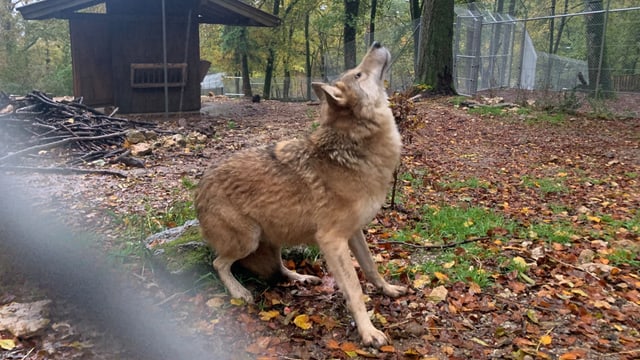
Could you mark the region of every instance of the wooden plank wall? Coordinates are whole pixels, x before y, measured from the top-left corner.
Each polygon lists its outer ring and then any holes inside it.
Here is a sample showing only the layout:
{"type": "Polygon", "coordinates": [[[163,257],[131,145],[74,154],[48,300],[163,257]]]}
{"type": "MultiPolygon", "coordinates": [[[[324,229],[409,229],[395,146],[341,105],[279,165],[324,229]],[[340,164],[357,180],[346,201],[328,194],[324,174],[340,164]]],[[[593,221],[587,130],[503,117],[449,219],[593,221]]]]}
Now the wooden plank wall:
{"type": "Polygon", "coordinates": [[[109,30],[109,25],[105,16],[87,14],[81,17],[73,18],[69,21],[71,45],[73,74],[74,96],[84,98],[84,103],[91,106],[109,105],[114,103],[112,78],[111,49],[111,40],[109,30]]]}

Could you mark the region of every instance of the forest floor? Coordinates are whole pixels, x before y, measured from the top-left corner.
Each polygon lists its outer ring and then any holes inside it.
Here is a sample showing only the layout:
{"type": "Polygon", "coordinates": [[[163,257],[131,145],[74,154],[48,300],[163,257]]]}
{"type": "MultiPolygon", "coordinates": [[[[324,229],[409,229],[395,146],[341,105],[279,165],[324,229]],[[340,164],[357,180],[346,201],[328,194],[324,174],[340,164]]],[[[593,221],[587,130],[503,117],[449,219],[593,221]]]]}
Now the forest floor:
{"type": "MultiPolygon", "coordinates": [[[[8,173],[10,178],[32,196],[35,206],[53,211],[72,229],[101,235],[100,248],[131,276],[131,281],[189,332],[210,341],[211,353],[225,353],[229,359],[341,359],[364,358],[401,359],[640,359],[640,109],[623,108],[623,117],[599,118],[587,111],[572,115],[520,108],[484,106],[468,109],[460,98],[426,98],[408,109],[401,125],[405,144],[394,206],[385,207],[367,230],[370,247],[381,271],[391,282],[410,286],[410,293],[395,300],[376,293],[362,278],[373,323],[388,334],[393,343],[380,349],[362,348],[353,321],[320,255],[288,258],[286,266],[322,277],[319,287],[288,283],[270,288],[252,279],[245,280],[257,299],[257,305],[245,305],[227,297],[210,269],[202,272],[199,280],[182,280],[182,285],[163,282],[139,246],[145,236],[132,240],[129,224],[139,219],[158,227],[174,227],[184,220],[172,215],[178,205],[190,202],[193,188],[206,166],[234,151],[312,132],[319,107],[308,103],[216,99],[202,104],[206,114],[184,114],[167,118],[146,116],[139,119],[158,121],[164,128],[183,133],[198,131],[210,136],[205,144],[159,148],[144,158],[145,167],[136,169],[113,164],[107,167],[127,174],[126,178],[89,174],[8,173]]],[[[56,304],[50,318],[53,325],[27,340],[0,330],[0,340],[13,340],[0,349],[0,359],[91,358],[123,358],[100,333],[73,314],[72,305],[56,304]]],[[[0,265],[0,304],[40,300],[43,296],[32,283],[0,265]]],[[[61,156],[54,151],[41,154],[43,163],[61,156]]]]}

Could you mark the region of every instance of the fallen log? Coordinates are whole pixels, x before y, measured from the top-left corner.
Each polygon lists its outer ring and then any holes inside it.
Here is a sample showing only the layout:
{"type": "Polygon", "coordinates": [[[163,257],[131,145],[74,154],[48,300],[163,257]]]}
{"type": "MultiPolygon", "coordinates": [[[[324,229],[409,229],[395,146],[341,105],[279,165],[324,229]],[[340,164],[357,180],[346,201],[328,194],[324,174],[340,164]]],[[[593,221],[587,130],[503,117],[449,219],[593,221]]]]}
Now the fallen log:
{"type": "Polygon", "coordinates": [[[123,178],[127,178],[127,175],[123,173],[115,171],[99,169],[83,169],[79,168],[57,167],[40,167],[18,166],[0,166],[0,171],[26,172],[47,173],[70,174],[90,174],[107,175],[119,177],[123,178]]]}

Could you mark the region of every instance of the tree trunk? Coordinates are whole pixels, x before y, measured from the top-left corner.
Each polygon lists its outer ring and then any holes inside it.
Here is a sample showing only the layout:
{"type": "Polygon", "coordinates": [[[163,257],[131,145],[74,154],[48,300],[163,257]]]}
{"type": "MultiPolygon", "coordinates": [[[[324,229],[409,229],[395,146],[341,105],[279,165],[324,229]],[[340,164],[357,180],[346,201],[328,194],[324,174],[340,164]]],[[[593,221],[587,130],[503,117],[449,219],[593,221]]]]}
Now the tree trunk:
{"type": "Polygon", "coordinates": [[[253,97],[250,81],[250,72],[248,62],[247,48],[248,44],[247,37],[247,30],[243,26],[240,33],[240,43],[242,47],[241,52],[241,63],[242,81],[243,93],[245,97],[253,97]]]}
{"type": "MultiPolygon", "coordinates": [[[[275,57],[275,53],[274,44],[272,40],[269,45],[268,52],[267,62],[265,70],[265,78],[263,88],[263,93],[262,95],[264,99],[270,99],[271,88],[271,84],[274,70],[275,57]]],[[[280,0],[274,0],[273,15],[278,16],[280,7],[280,0]]],[[[272,31],[275,33],[276,30],[272,31]]]]}
{"type": "MultiPolygon", "coordinates": [[[[557,54],[559,46],[563,33],[565,25],[566,25],[567,17],[562,17],[559,24],[557,36],[555,38],[555,44],[553,50],[553,54],[557,54]]],[[[564,2],[564,6],[563,13],[564,15],[568,14],[568,4],[569,0],[565,0],[564,2]]]]}
{"type": "Polygon", "coordinates": [[[454,94],[452,70],[453,62],[452,48],[453,38],[454,0],[424,0],[422,11],[422,18],[420,31],[419,54],[416,78],[417,83],[423,84],[431,87],[433,92],[441,94],[454,94]]]}
{"type": "Polygon", "coordinates": [[[377,9],[377,0],[371,0],[371,8],[368,33],[368,45],[371,46],[375,40],[375,20],[377,9]]]}
{"type": "Polygon", "coordinates": [[[360,0],[344,0],[345,15],[344,22],[343,39],[344,37],[344,65],[346,70],[356,66],[356,34],[357,30],[356,23],[358,14],[360,0]]]}
{"type": "Polygon", "coordinates": [[[305,16],[304,32],[305,40],[305,62],[306,84],[306,96],[307,100],[311,100],[311,59],[310,46],[309,31],[310,19],[308,11],[305,16]]]}
{"type": "MultiPolygon", "coordinates": [[[[586,26],[587,57],[589,80],[589,89],[594,91],[594,95],[610,96],[612,88],[610,71],[607,60],[607,54],[604,41],[605,13],[597,13],[585,16],[586,26]]],[[[585,0],[585,10],[586,12],[603,10],[602,0],[585,0]]]]}
{"type": "Polygon", "coordinates": [[[412,34],[413,36],[413,47],[414,73],[417,73],[417,63],[419,48],[419,29],[416,27],[419,21],[421,13],[420,4],[420,0],[409,0],[410,4],[410,10],[411,22],[413,30],[412,34]]]}

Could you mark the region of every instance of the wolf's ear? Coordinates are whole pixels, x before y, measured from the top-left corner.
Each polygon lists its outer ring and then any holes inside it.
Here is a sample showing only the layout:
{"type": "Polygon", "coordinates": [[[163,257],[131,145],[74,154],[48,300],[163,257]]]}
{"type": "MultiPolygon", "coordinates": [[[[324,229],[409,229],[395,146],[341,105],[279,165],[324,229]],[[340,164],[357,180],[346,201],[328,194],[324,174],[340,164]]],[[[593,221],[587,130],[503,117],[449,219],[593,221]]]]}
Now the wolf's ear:
{"type": "Polygon", "coordinates": [[[332,106],[346,106],[346,100],[342,92],[339,88],[324,83],[314,82],[313,81],[312,86],[314,91],[320,100],[321,101],[326,101],[332,106]]]}

